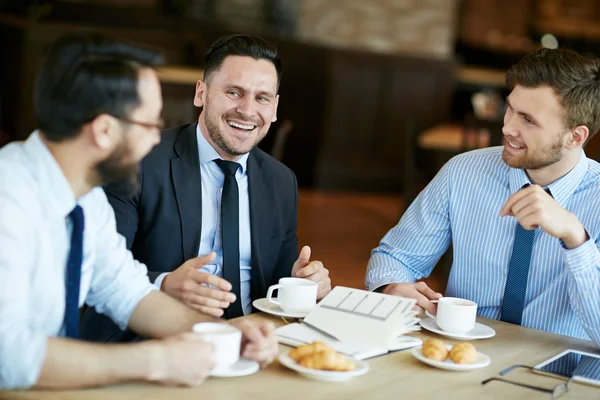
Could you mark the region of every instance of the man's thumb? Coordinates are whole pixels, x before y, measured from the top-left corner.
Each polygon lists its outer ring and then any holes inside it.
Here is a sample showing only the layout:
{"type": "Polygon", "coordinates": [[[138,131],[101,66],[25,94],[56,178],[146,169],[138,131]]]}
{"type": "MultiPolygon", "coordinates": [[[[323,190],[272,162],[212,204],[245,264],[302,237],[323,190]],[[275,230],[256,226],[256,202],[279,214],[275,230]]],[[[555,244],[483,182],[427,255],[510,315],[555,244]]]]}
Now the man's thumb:
{"type": "Polygon", "coordinates": [[[311,252],[311,248],[308,246],[304,246],[301,250],[300,255],[299,253],[298,261],[302,262],[303,263],[308,263],[310,260],[311,252]]]}

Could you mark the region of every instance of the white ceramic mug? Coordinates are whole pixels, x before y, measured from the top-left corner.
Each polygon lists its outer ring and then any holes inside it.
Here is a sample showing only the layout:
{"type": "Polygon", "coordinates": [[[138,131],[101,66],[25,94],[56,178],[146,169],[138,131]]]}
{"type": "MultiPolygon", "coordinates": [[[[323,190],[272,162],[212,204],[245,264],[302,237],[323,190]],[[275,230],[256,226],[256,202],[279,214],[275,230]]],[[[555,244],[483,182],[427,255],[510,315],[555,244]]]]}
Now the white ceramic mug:
{"type": "Polygon", "coordinates": [[[267,293],[267,300],[272,303],[277,304],[283,310],[287,312],[303,312],[310,311],[316,304],[318,289],[318,284],[311,280],[300,278],[281,278],[278,284],[270,286],[267,293]],[[278,288],[278,297],[273,299],[273,292],[278,288]]]}
{"type": "Polygon", "coordinates": [[[240,354],[242,335],[241,330],[231,325],[222,323],[204,322],[206,323],[198,323],[193,326],[193,332],[203,335],[207,341],[213,345],[213,355],[214,369],[228,367],[238,362],[240,354]]]}
{"type": "Polygon", "coordinates": [[[472,301],[464,299],[451,297],[443,297],[438,300],[437,308],[436,323],[441,329],[450,333],[466,333],[472,330],[475,326],[477,311],[477,304],[472,301]]]}

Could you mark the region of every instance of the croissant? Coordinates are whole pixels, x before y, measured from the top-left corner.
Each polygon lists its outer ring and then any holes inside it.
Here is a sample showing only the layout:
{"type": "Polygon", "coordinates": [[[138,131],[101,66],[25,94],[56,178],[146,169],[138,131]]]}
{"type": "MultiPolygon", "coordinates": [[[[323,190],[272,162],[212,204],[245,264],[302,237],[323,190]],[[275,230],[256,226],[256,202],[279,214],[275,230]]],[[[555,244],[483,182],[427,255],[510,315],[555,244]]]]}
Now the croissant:
{"type": "Polygon", "coordinates": [[[422,347],[422,354],[426,357],[435,360],[440,361],[444,361],[448,355],[448,351],[445,345],[441,340],[437,339],[429,339],[425,341],[422,347]]]}
{"type": "Polygon", "coordinates": [[[307,368],[334,371],[351,371],[355,369],[355,364],[344,356],[332,350],[326,350],[303,357],[299,362],[300,365],[307,368]]]}
{"type": "Polygon", "coordinates": [[[300,346],[292,350],[288,354],[288,356],[297,362],[303,358],[314,353],[323,351],[327,350],[332,351],[333,349],[329,346],[322,342],[316,341],[312,343],[300,346]]]}
{"type": "Polygon", "coordinates": [[[471,343],[463,342],[454,345],[450,352],[450,356],[453,361],[458,364],[471,364],[475,362],[477,357],[477,352],[475,347],[471,343]]]}

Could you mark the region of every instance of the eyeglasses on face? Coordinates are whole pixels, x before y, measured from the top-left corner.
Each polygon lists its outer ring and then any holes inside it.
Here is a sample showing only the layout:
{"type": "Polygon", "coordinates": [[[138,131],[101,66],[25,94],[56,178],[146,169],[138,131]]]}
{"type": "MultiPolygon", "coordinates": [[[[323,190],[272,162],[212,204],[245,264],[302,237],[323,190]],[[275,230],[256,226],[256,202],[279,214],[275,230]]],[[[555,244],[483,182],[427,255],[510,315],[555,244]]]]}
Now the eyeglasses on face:
{"type": "Polygon", "coordinates": [[[164,121],[162,120],[158,120],[160,121],[154,123],[148,122],[139,121],[127,118],[117,118],[121,121],[126,123],[140,126],[144,127],[148,129],[155,129],[162,130],[164,127],[164,121]]]}

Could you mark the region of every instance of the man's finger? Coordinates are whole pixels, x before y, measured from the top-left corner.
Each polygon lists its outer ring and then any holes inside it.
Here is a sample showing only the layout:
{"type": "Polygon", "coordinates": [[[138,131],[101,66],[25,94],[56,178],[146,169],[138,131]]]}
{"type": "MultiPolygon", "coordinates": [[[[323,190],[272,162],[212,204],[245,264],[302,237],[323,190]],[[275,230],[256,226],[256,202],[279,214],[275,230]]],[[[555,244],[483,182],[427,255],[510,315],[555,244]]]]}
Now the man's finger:
{"type": "Polygon", "coordinates": [[[208,254],[200,256],[190,259],[185,262],[185,265],[191,268],[198,269],[211,262],[216,258],[216,252],[212,252],[208,254]]]}
{"type": "Polygon", "coordinates": [[[415,297],[417,301],[417,305],[421,307],[425,310],[435,314],[437,308],[435,304],[431,303],[431,302],[428,298],[421,294],[421,293],[417,292],[417,294],[415,297]]]}
{"type": "Polygon", "coordinates": [[[301,250],[297,261],[302,263],[305,264],[309,262],[311,254],[311,248],[308,246],[303,246],[303,247],[301,250]]]}
{"type": "Polygon", "coordinates": [[[234,325],[241,329],[244,336],[249,342],[254,343],[260,343],[264,340],[264,336],[258,326],[253,323],[249,321],[241,321],[234,325]]]}
{"type": "Polygon", "coordinates": [[[302,277],[305,279],[308,279],[315,282],[319,283],[327,278],[329,274],[329,271],[327,270],[324,267],[317,270],[317,271],[310,275],[302,277]]]}
{"type": "Polygon", "coordinates": [[[189,295],[183,295],[183,299],[187,304],[194,305],[203,306],[213,308],[219,308],[224,309],[228,307],[231,303],[227,301],[223,301],[208,297],[203,296],[199,296],[195,294],[191,294],[189,295]]]}
{"type": "Polygon", "coordinates": [[[318,261],[313,261],[309,263],[309,264],[297,271],[296,276],[296,277],[303,278],[307,278],[311,275],[315,274],[323,268],[323,266],[322,262],[318,261]]]}
{"type": "Polygon", "coordinates": [[[226,280],[218,276],[208,273],[201,271],[192,271],[189,276],[198,284],[206,284],[227,292],[232,291],[232,285],[226,280]]]}
{"type": "Polygon", "coordinates": [[[417,284],[416,283],[414,287],[422,294],[430,300],[436,300],[444,296],[441,296],[443,295],[439,293],[430,288],[423,282],[418,283],[422,283],[422,285],[417,284]]]}
{"type": "Polygon", "coordinates": [[[216,317],[221,317],[224,313],[223,309],[219,308],[208,307],[199,305],[193,305],[189,305],[196,310],[201,312],[202,313],[216,317]]]}
{"type": "Polygon", "coordinates": [[[500,215],[501,216],[505,216],[509,215],[512,208],[514,204],[522,198],[526,196],[533,190],[531,186],[530,187],[523,189],[520,190],[509,197],[509,198],[506,202],[501,210],[500,215]]]}
{"type": "Polygon", "coordinates": [[[236,301],[236,295],[230,292],[220,291],[222,290],[206,287],[199,284],[193,291],[197,296],[210,298],[225,302],[232,303],[236,301]]]}

